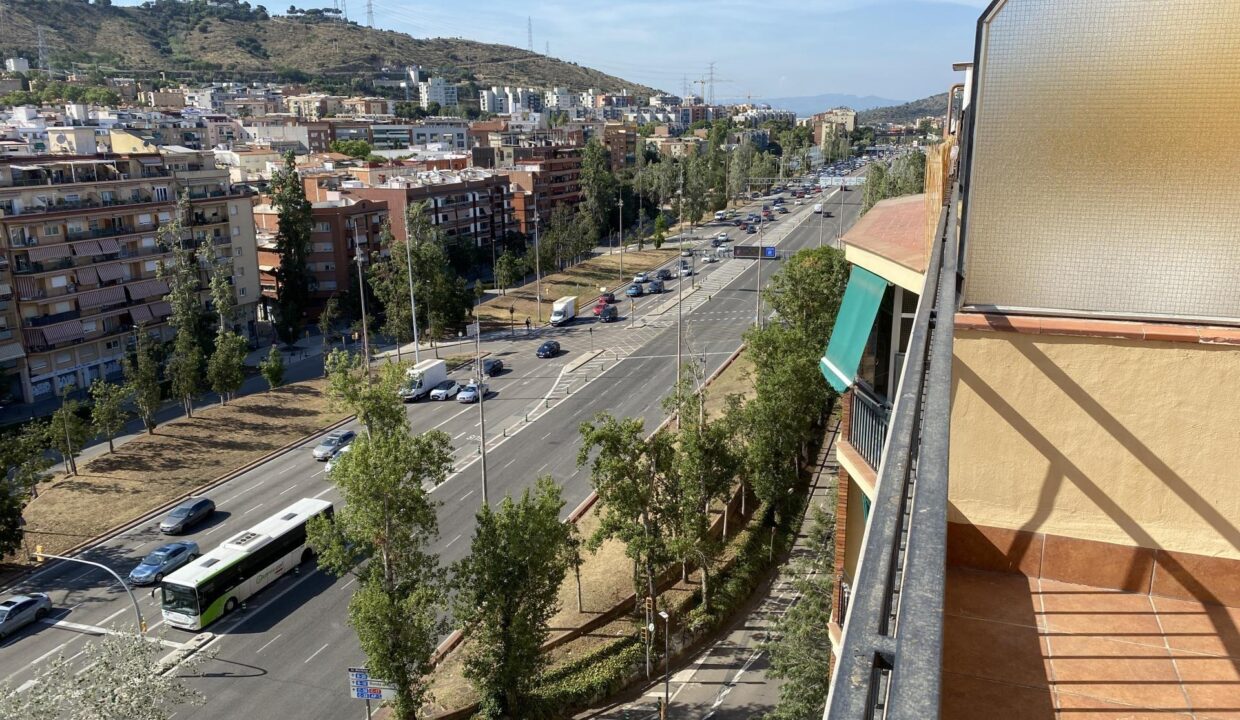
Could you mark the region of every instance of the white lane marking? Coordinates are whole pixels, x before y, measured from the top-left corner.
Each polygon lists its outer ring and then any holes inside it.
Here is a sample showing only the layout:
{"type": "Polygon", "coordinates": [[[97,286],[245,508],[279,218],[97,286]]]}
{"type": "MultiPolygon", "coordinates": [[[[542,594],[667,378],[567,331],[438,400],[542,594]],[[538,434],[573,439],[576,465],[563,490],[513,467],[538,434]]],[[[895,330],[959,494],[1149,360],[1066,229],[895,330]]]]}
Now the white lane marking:
{"type": "Polygon", "coordinates": [[[330,487],[325,489],[319,493],[313,496],[313,499],[317,499],[330,492],[334,489],[334,487],[330,487]]]}
{"type": "Polygon", "coordinates": [[[243,516],[260,508],[263,507],[264,503],[260,503],[260,504],[253,507],[241,514],[243,516]]]}
{"type": "Polygon", "coordinates": [[[538,474],[548,467],[549,463],[544,463],[536,472],[535,474],[538,474]]]}
{"type": "Polygon", "coordinates": [[[355,583],[357,578],[353,577],[340,589],[345,590],[350,586],[355,583]]]}
{"type": "Polygon", "coordinates": [[[291,465],[277,472],[279,473],[276,474],[283,474],[295,468],[291,465]]]}
{"type": "Polygon", "coordinates": [[[282,637],[282,633],[280,633],[256,650],[256,654],[260,653],[269,646],[281,637],[282,637]]]}
{"type": "Polygon", "coordinates": [[[82,578],[87,576],[96,571],[95,569],[89,569],[78,574],[73,577],[66,580],[66,583],[71,584],[82,578]]]}
{"type": "Polygon", "coordinates": [[[324,645],[308,657],[303,663],[304,664],[308,663],[316,656],[329,646],[329,643],[325,643],[324,645]]]}
{"type": "Polygon", "coordinates": [[[316,477],[323,474],[325,472],[325,468],[324,470],[320,470],[320,471],[312,475],[311,477],[316,477]]]}
{"type": "Polygon", "coordinates": [[[110,621],[128,610],[130,610],[133,608],[121,608],[107,617],[103,619],[100,623],[100,626],[110,621]]]}
{"type": "Polygon", "coordinates": [[[256,489],[263,484],[261,480],[253,485],[238,492],[230,497],[220,501],[220,505],[227,503],[247,493],[256,489]]]}
{"type": "Polygon", "coordinates": [[[208,530],[203,534],[204,536],[209,535],[222,528],[224,524],[220,524],[208,530]]]}
{"type": "MultiPolygon", "coordinates": [[[[125,636],[132,635],[132,630],[122,631],[104,627],[74,623],[63,620],[52,620],[46,619],[39,622],[46,625],[68,629],[95,636],[108,635],[125,636]]],[[[155,637],[144,637],[149,641],[158,643],[167,647],[178,648],[183,646],[179,643],[155,637]]]]}
{"type": "Polygon", "coordinates": [[[287,488],[279,493],[278,494],[278,495],[282,495],[295,489],[296,489],[296,486],[289,486],[291,487],[287,488]]]}
{"type": "Polygon", "coordinates": [[[467,407],[462,409],[458,412],[452,415],[448,418],[437,424],[430,429],[434,430],[441,427],[465,412],[467,412],[470,408],[467,407]]]}
{"type": "Polygon", "coordinates": [[[69,643],[67,641],[59,645],[46,653],[45,653],[28,664],[31,666],[35,666],[61,650],[69,643]]]}
{"type": "Polygon", "coordinates": [[[95,661],[88,664],[79,670],[74,673],[75,677],[81,675],[97,665],[99,661],[95,661]]]}
{"type": "Polygon", "coordinates": [[[445,549],[453,544],[459,540],[462,536],[463,535],[459,534],[455,537],[445,545],[445,549]]]}
{"type": "Polygon", "coordinates": [[[15,690],[19,693],[24,692],[38,684],[38,681],[34,679],[30,679],[25,682],[15,690]]]}
{"type": "Polygon", "coordinates": [[[472,495],[475,491],[476,490],[471,490],[468,492],[459,499],[458,502],[463,501],[472,495]]]}
{"type": "Polygon", "coordinates": [[[466,430],[457,435],[452,438],[454,442],[455,441],[458,440],[469,432],[470,431],[466,430]]]}

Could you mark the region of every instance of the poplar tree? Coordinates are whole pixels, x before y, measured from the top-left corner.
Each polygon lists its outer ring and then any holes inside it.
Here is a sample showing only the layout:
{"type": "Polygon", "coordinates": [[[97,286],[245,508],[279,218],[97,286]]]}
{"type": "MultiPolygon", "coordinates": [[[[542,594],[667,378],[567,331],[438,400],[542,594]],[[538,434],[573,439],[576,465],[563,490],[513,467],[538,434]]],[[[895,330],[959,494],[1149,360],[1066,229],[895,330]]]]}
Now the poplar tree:
{"type": "Polygon", "coordinates": [[[281,263],[274,273],[277,281],[276,314],[276,331],[282,342],[289,346],[300,337],[309,300],[310,275],[308,271],[308,257],[311,251],[312,207],[306,196],[302,180],[295,166],[294,155],[290,150],[284,157],[284,167],[273,173],[271,184],[271,203],[278,215],[278,227],[276,237],[276,248],[281,263]]]}

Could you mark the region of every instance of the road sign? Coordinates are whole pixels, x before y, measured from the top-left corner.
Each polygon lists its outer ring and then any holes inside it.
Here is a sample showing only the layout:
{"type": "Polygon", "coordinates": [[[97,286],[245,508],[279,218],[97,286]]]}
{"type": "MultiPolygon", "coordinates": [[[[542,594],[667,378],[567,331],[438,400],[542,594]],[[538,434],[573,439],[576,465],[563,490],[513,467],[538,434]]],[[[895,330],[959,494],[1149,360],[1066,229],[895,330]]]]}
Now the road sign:
{"type": "Polygon", "coordinates": [[[776,259],[779,257],[778,248],[773,246],[763,246],[760,248],[756,245],[741,245],[732,248],[733,258],[740,259],[776,259]]]}
{"type": "Polygon", "coordinates": [[[372,678],[366,668],[351,667],[346,670],[349,684],[349,694],[352,699],[369,700],[389,700],[396,698],[396,689],[394,685],[383,680],[372,678]]]}
{"type": "Polygon", "coordinates": [[[820,187],[837,187],[842,185],[849,187],[855,187],[865,184],[865,176],[827,176],[819,178],[818,183],[820,187]]]}
{"type": "Polygon", "coordinates": [[[764,246],[762,249],[764,259],[774,259],[778,257],[778,248],[771,246],[764,246]]]}

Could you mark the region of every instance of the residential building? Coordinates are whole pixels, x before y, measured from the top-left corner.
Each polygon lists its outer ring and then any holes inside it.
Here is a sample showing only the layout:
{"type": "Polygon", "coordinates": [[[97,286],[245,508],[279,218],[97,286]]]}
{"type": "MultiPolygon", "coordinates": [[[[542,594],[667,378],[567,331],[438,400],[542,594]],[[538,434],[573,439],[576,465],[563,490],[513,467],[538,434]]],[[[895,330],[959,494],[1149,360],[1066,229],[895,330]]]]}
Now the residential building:
{"type": "MultiPolygon", "coordinates": [[[[386,202],[344,197],[337,193],[328,193],[330,198],[312,202],[311,252],[308,258],[308,269],[311,279],[311,302],[306,315],[311,319],[316,318],[329,297],[346,294],[356,279],[355,256],[359,247],[366,256],[381,252],[379,241],[382,227],[388,216],[386,202]]],[[[278,212],[269,203],[261,203],[252,209],[259,239],[258,252],[258,267],[265,306],[261,311],[264,317],[270,317],[270,305],[276,298],[277,284],[275,272],[280,267],[281,257],[276,248],[275,237],[278,230],[278,212]]]]}
{"type": "Polygon", "coordinates": [[[580,148],[572,147],[542,146],[501,148],[500,166],[508,175],[511,184],[512,212],[516,231],[528,236],[532,235],[535,216],[542,222],[548,222],[557,207],[565,206],[573,210],[581,200],[580,174],[582,162],[580,148]]]}
{"type": "Polygon", "coordinates": [[[618,122],[608,122],[603,127],[601,140],[608,152],[610,169],[618,173],[621,169],[635,165],[636,161],[638,134],[636,125],[618,122]]]}
{"type": "Polygon", "coordinates": [[[852,132],[856,126],[856,112],[850,108],[843,107],[816,114],[807,119],[806,123],[811,129],[814,143],[820,147],[836,138],[852,132]]]}
{"type": "Polygon", "coordinates": [[[842,397],[835,533],[837,585],[831,634],[835,665],[825,718],[867,717],[880,696],[887,718],[1227,717],[1237,707],[1240,647],[1240,496],[1233,487],[1236,428],[1240,426],[1240,256],[1233,153],[1218,151],[1217,141],[1240,130],[1233,97],[1198,91],[1240,83],[1240,46],[1234,43],[1236,7],[1224,0],[1141,14],[1082,0],[1010,0],[987,7],[977,25],[977,55],[950,96],[943,141],[928,148],[926,196],[879,202],[843,239],[853,271],[821,367],[842,397]],[[1215,130],[1162,154],[1149,153],[1147,123],[1098,123],[1098,117],[1162,117],[1192,105],[1195,121],[1215,130]],[[1150,184],[1164,189],[1157,212],[1149,211],[1150,184]]]}
{"type": "Polygon", "coordinates": [[[441,77],[432,77],[427,80],[419,83],[419,101],[422,109],[430,109],[430,104],[435,103],[440,107],[454,107],[458,105],[458,87],[441,77]]]}
{"type": "Polygon", "coordinates": [[[343,111],[348,114],[374,116],[393,115],[395,107],[395,101],[383,98],[373,97],[353,97],[342,100],[343,111]]]}
{"type": "Polygon", "coordinates": [[[567,88],[559,87],[555,87],[545,92],[543,100],[543,105],[544,109],[549,110],[566,111],[581,107],[580,97],[571,92],[567,88]]]}
{"type": "Polygon", "coordinates": [[[343,97],[316,93],[317,94],[297,95],[284,98],[284,106],[287,111],[296,117],[311,120],[319,120],[340,114],[343,108],[343,97]]]}
{"type": "Polygon", "coordinates": [[[115,376],[135,325],[141,324],[163,337],[170,309],[163,298],[167,285],[156,277],[158,264],[170,254],[157,242],[157,227],[171,220],[180,192],[189,194],[192,214],[186,220],[194,242],[215,242],[222,257],[233,263],[238,305],[238,328],[252,336],[258,285],[253,228],[248,198],[229,187],[226,170],[215,168],[210,155],[185,148],[167,147],[161,153],[77,156],[38,156],[0,160],[0,319],[1,393],[26,403],[87,387],[95,378],[115,376]]]}
{"type": "Polygon", "coordinates": [[[180,108],[185,107],[185,97],[181,92],[172,90],[153,90],[140,93],[140,101],[151,107],[164,108],[180,108]]]}
{"type": "Polygon", "coordinates": [[[227,169],[231,182],[241,184],[269,180],[271,176],[271,168],[283,162],[280,151],[270,147],[255,147],[243,146],[235,149],[214,151],[215,162],[227,169]]]}

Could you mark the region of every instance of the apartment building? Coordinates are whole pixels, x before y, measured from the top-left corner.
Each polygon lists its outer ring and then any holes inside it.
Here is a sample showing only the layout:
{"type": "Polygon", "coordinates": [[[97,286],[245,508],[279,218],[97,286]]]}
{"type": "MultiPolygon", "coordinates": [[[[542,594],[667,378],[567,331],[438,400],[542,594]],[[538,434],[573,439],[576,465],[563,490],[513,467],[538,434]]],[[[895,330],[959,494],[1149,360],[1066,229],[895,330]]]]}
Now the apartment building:
{"type": "Polygon", "coordinates": [[[977,26],[977,54],[953,92],[944,142],[928,158],[926,196],[880,202],[843,238],[853,272],[821,368],[843,397],[836,524],[837,589],[831,633],[835,667],[825,718],[867,717],[881,696],[886,717],[973,718],[1230,717],[1240,694],[1240,495],[1234,491],[1236,432],[1240,419],[1240,250],[1234,141],[1240,125],[1234,95],[1216,90],[1240,83],[1239,9],[1223,0],[1130,12],[1125,3],[1102,6],[1087,0],[1010,0],[987,7],[977,26]],[[1193,122],[1217,130],[1157,154],[1148,150],[1156,117],[1192,106],[1193,122]],[[1098,122],[1103,118],[1150,118],[1149,122],[1098,122]],[[1161,188],[1155,212],[1148,191],[1161,188]]]}
{"type": "Polygon", "coordinates": [[[188,192],[192,208],[187,223],[196,242],[215,242],[222,257],[232,258],[238,305],[238,330],[252,335],[258,284],[253,227],[248,198],[229,186],[226,170],[216,169],[210,154],[173,146],[151,154],[74,156],[42,156],[0,159],[0,310],[0,368],[5,373],[0,392],[25,403],[87,387],[95,378],[115,376],[135,325],[142,324],[162,337],[170,308],[163,299],[168,287],[156,275],[159,262],[169,256],[156,240],[158,226],[171,220],[180,192],[188,192]]]}
{"type": "Polygon", "coordinates": [[[430,109],[430,103],[437,103],[439,107],[454,107],[458,105],[458,89],[455,85],[440,77],[432,77],[427,80],[419,83],[419,96],[421,109],[430,109]]]}
{"type": "MultiPolygon", "coordinates": [[[[308,258],[308,271],[311,277],[311,302],[306,315],[312,319],[317,317],[328,298],[346,294],[356,278],[354,259],[358,246],[368,256],[382,251],[379,242],[382,227],[388,216],[386,202],[343,197],[337,192],[328,192],[325,199],[312,202],[311,252],[308,258]]],[[[270,317],[269,306],[276,299],[277,282],[275,273],[282,263],[275,240],[278,229],[278,213],[269,203],[261,203],[252,209],[258,237],[258,265],[262,293],[266,306],[262,311],[264,317],[270,317]]]]}
{"type": "Polygon", "coordinates": [[[516,231],[528,236],[532,234],[535,216],[542,222],[549,221],[555,209],[560,206],[575,208],[582,198],[580,183],[582,161],[580,148],[570,147],[545,146],[541,147],[499,147],[501,158],[497,165],[507,173],[510,180],[513,216],[516,231]]]}
{"type": "Polygon", "coordinates": [[[608,152],[610,168],[613,172],[619,172],[622,168],[633,167],[636,163],[636,156],[638,144],[638,134],[636,125],[620,122],[608,122],[603,126],[601,139],[608,152]]]}
{"type": "Polygon", "coordinates": [[[343,97],[316,93],[317,94],[295,95],[283,98],[285,110],[298,118],[302,118],[310,120],[318,120],[340,114],[344,110],[343,97]]]}

